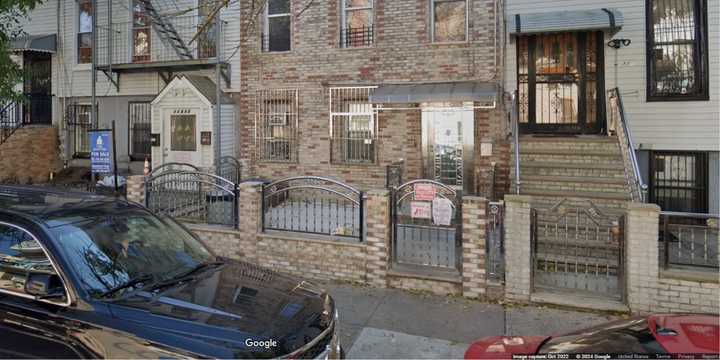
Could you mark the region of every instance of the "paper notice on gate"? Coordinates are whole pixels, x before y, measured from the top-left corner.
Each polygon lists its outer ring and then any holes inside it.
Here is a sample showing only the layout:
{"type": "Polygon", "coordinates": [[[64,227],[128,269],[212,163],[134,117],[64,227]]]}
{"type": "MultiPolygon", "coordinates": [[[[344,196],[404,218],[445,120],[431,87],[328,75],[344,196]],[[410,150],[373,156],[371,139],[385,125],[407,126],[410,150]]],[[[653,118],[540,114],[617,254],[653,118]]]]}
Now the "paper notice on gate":
{"type": "Polygon", "coordinates": [[[432,202],[432,220],[435,225],[446,226],[450,226],[452,220],[453,214],[452,203],[448,198],[437,197],[432,202]]]}
{"type": "Polygon", "coordinates": [[[436,194],[436,187],[432,184],[425,184],[419,183],[414,185],[414,199],[417,201],[431,201],[435,198],[436,194]]]}
{"type": "Polygon", "coordinates": [[[415,201],[410,202],[411,217],[418,219],[431,219],[431,202],[415,201]]]}

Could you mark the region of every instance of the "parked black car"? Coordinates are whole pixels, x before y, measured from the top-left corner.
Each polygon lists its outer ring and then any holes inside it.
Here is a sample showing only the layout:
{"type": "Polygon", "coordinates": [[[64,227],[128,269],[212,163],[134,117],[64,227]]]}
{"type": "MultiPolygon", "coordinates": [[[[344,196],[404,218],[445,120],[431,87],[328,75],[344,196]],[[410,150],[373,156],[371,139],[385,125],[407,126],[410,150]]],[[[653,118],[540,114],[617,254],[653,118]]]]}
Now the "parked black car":
{"type": "Polygon", "coordinates": [[[294,279],[246,262],[216,256],[185,228],[170,218],[157,216],[137,205],[122,200],[85,194],[71,194],[29,188],[0,186],[0,357],[81,358],[95,357],[106,358],[275,358],[338,358],[342,354],[337,334],[337,313],[333,300],[327,293],[308,282],[294,279]]]}

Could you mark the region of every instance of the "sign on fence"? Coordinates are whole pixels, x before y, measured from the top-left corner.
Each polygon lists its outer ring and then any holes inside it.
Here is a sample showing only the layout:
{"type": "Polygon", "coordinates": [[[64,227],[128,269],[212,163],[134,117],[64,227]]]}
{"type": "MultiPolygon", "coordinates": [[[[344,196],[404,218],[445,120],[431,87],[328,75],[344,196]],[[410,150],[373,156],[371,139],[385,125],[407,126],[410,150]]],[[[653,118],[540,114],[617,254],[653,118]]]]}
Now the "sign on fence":
{"type": "Polygon", "coordinates": [[[432,184],[424,184],[420,183],[418,184],[414,184],[414,199],[417,201],[433,201],[436,195],[436,187],[432,184]]]}
{"type": "Polygon", "coordinates": [[[410,204],[411,216],[412,218],[421,219],[431,219],[431,203],[422,201],[412,201],[410,204]]]}
{"type": "Polygon", "coordinates": [[[111,161],[112,149],[111,131],[94,131],[89,133],[91,150],[90,154],[91,162],[91,168],[93,173],[111,173],[112,159],[111,161]]]}
{"type": "Polygon", "coordinates": [[[434,225],[446,226],[450,226],[451,224],[453,212],[452,207],[452,201],[446,198],[439,197],[434,199],[432,203],[432,216],[434,225]]]}

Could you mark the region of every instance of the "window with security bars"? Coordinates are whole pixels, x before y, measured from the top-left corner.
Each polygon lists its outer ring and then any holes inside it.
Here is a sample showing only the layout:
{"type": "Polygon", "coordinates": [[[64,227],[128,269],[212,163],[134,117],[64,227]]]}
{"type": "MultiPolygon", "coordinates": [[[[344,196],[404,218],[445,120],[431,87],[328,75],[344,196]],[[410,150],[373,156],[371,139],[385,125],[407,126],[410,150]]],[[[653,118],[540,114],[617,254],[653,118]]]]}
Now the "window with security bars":
{"type": "Polygon", "coordinates": [[[256,155],[260,161],[283,162],[297,162],[298,132],[298,89],[290,90],[258,90],[256,97],[256,155]]]}
{"type": "Polygon", "coordinates": [[[706,213],[708,209],[708,160],[707,153],[695,152],[653,151],[651,155],[650,168],[650,202],[657,204],[665,211],[689,212],[694,213],[706,213]]]}
{"type": "Polygon", "coordinates": [[[708,100],[708,65],[707,42],[707,12],[705,0],[647,0],[647,30],[648,100],[708,100]]]}
{"type": "Polygon", "coordinates": [[[89,135],[88,131],[93,128],[91,116],[91,105],[72,104],[68,106],[66,115],[68,125],[71,129],[73,144],[73,157],[80,158],[89,157],[90,152],[89,135]]]}
{"type": "Polygon", "coordinates": [[[151,150],[151,104],[148,102],[131,102],[128,109],[129,129],[129,142],[130,158],[133,160],[142,160],[150,156],[151,150]]]}
{"type": "Polygon", "coordinates": [[[335,163],[353,164],[376,163],[377,129],[377,118],[372,105],[369,101],[369,96],[374,87],[343,87],[343,88],[330,88],[330,119],[331,161],[335,163]]]}
{"type": "Polygon", "coordinates": [[[340,46],[344,48],[351,47],[371,46],[373,43],[374,28],[373,21],[373,0],[341,0],[342,12],[342,25],[340,37],[340,46]]]}

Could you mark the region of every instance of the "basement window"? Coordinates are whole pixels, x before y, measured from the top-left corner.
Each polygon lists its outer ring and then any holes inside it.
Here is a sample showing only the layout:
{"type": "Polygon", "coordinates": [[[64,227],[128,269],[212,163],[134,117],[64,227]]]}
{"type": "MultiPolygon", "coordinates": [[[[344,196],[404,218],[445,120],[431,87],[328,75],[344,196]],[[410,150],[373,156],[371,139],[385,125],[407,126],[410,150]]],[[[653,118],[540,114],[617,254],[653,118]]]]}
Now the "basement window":
{"type": "Polygon", "coordinates": [[[278,52],[289,51],[291,48],[291,21],[290,0],[268,0],[265,9],[262,40],[262,51],[267,52],[278,52]]]}
{"type": "Polygon", "coordinates": [[[377,127],[376,115],[372,105],[369,101],[369,94],[376,87],[343,87],[343,88],[330,88],[330,116],[331,162],[343,164],[371,164],[376,162],[377,127]]]}
{"type": "Polygon", "coordinates": [[[256,96],[256,155],[260,161],[277,162],[296,162],[298,147],[298,90],[259,90],[256,96]]]}
{"type": "Polygon", "coordinates": [[[699,213],[708,213],[708,171],[709,167],[707,153],[697,152],[653,151],[650,157],[650,178],[649,185],[650,201],[660,206],[663,211],[669,211],[699,213]]]}

